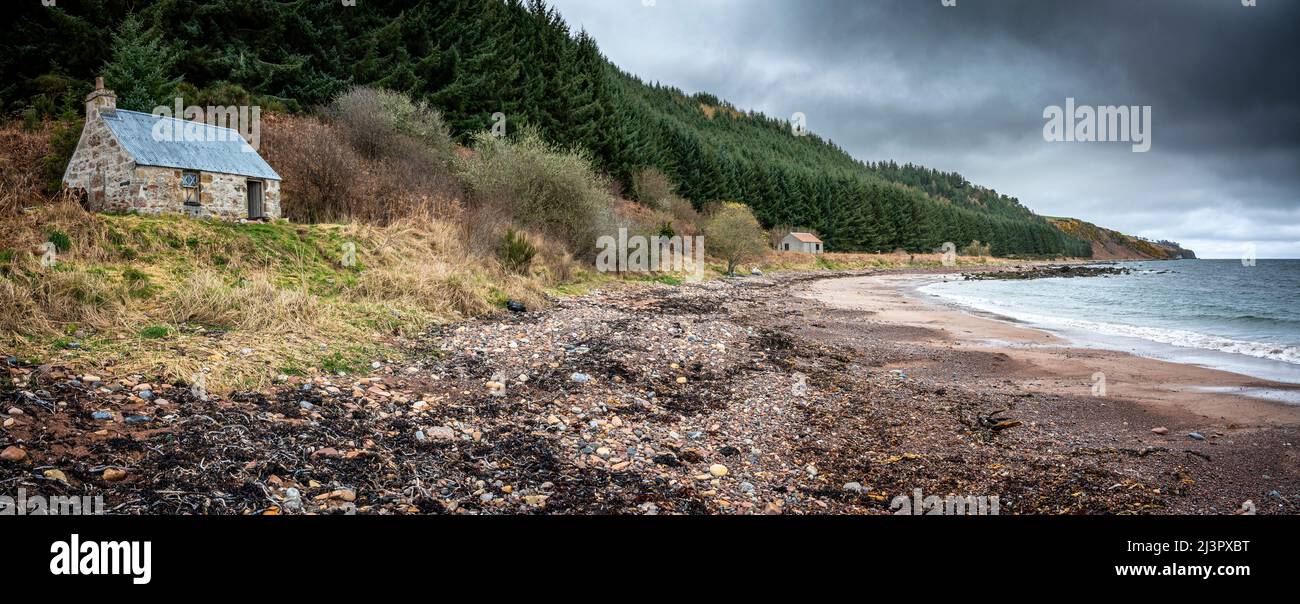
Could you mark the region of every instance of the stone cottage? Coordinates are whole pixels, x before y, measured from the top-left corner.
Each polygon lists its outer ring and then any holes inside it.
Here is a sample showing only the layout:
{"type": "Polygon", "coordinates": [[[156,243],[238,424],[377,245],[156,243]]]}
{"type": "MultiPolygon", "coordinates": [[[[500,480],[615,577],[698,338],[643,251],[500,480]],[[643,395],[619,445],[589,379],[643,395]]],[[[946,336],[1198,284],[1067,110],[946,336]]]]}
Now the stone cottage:
{"type": "Polygon", "coordinates": [[[790,232],[779,244],[778,249],[782,251],[792,251],[805,253],[818,254],[823,253],[823,241],[811,233],[799,232],[790,232]]]}
{"type": "Polygon", "coordinates": [[[116,108],[114,92],[104,89],[103,78],[96,78],[96,88],[86,97],[86,118],[81,138],[63,176],[64,186],[84,193],[87,206],[92,211],[137,211],[143,213],[184,213],[193,217],[210,217],[230,220],[280,218],[280,177],[234,129],[116,108]]]}

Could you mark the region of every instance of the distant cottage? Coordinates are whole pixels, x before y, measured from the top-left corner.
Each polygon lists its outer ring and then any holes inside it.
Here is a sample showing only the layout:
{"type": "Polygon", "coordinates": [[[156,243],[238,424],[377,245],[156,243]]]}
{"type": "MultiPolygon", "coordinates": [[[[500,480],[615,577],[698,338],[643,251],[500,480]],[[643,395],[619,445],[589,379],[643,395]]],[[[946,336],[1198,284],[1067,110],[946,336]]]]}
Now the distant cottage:
{"type": "Polygon", "coordinates": [[[823,253],[823,242],[813,234],[804,232],[791,232],[780,242],[779,249],[782,251],[791,251],[814,254],[819,254],[823,253]]]}
{"type": "Polygon", "coordinates": [[[103,78],[96,78],[96,89],[86,97],[86,118],[81,138],[62,179],[66,187],[84,192],[88,208],[94,211],[137,211],[143,213],[184,213],[193,217],[210,217],[230,220],[278,218],[280,214],[279,176],[235,130],[197,122],[118,109],[113,91],[104,89],[103,78]]]}

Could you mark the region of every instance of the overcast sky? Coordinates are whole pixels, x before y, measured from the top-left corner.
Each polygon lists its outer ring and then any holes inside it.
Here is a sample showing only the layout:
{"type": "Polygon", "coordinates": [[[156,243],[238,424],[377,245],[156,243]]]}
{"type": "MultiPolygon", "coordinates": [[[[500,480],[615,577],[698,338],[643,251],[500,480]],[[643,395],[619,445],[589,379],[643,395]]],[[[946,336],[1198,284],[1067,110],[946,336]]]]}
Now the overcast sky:
{"type": "Polygon", "coordinates": [[[807,115],[809,129],[865,160],[893,159],[961,173],[973,182],[1016,197],[1039,214],[1073,216],[1135,235],[1179,241],[1205,257],[1240,257],[1247,242],[1256,245],[1259,257],[1300,257],[1300,0],[1258,0],[1255,7],[1242,7],[1242,0],[962,0],[948,8],[939,0],[551,0],[573,29],[586,28],[613,62],[644,80],[714,94],[739,106],[787,119],[797,111],[807,115]],[[1043,109],[1064,103],[1068,96],[1081,105],[1148,105],[1152,107],[1151,151],[1137,154],[1127,142],[1045,142],[1043,109]]]}

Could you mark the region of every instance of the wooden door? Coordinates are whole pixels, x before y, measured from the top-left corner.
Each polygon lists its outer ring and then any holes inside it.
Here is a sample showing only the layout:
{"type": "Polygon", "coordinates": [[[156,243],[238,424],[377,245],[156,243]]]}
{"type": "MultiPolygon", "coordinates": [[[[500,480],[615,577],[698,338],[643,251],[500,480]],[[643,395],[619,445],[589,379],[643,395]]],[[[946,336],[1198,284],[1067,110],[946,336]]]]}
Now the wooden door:
{"type": "Polygon", "coordinates": [[[263,183],[260,181],[248,181],[247,191],[248,197],[248,218],[253,219],[261,218],[264,216],[263,207],[263,183]]]}

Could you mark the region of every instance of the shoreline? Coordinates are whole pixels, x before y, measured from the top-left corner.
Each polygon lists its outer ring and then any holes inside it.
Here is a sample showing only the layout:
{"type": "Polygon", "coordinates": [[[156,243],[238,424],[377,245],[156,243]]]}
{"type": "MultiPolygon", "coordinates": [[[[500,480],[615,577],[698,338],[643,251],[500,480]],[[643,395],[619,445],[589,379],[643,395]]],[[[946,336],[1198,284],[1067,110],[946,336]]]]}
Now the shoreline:
{"type": "Polygon", "coordinates": [[[1010,319],[931,300],[918,289],[934,281],[934,273],[914,273],[903,275],[877,275],[818,281],[802,293],[838,309],[870,311],[872,320],[896,325],[934,330],[935,334],[914,340],[926,346],[958,348],[1003,355],[1010,359],[1004,379],[1027,391],[1062,396],[1082,396],[1127,402],[1170,414],[1172,419],[1186,422],[1211,420],[1217,426],[1300,426],[1300,407],[1260,393],[1283,393],[1300,396],[1300,386],[1193,364],[1143,356],[1120,350],[1078,345],[1064,336],[1010,319]],[[1098,371],[1105,375],[1106,394],[1098,398],[1092,394],[1098,371]]]}
{"type": "Polygon", "coordinates": [[[0,445],[22,451],[0,465],[0,484],[53,494],[100,495],[117,514],[889,514],[892,499],[911,492],[999,497],[1002,514],[1229,514],[1251,501],[1261,514],[1288,514],[1300,509],[1300,427],[1262,413],[1250,426],[1161,406],[1086,396],[1086,381],[1051,395],[1014,351],[975,346],[943,333],[957,324],[896,290],[869,290],[895,297],[896,304],[871,303],[858,310],[839,308],[799,294],[865,276],[957,272],[944,268],[732,278],[687,285],[638,284],[559,300],[553,308],[436,326],[396,358],[357,374],[310,372],[270,391],[196,394],[186,383],[144,383],[142,375],[82,377],[49,366],[11,366],[0,390],[15,400],[0,445]],[[42,477],[53,468],[64,481],[42,477]]]}
{"type": "MultiPolygon", "coordinates": [[[[1300,386],[1300,357],[1291,356],[1291,361],[1275,356],[1285,351],[1285,344],[1268,344],[1240,339],[1244,336],[1210,335],[1195,328],[1146,326],[1142,323],[1112,322],[1100,317],[1084,317],[1042,309],[1025,309],[999,302],[998,296],[978,295],[972,298],[958,280],[917,275],[913,286],[907,289],[911,297],[978,316],[1048,332],[1063,337],[1074,347],[1127,352],[1136,356],[1220,370],[1266,381],[1300,386]],[[1186,345],[1190,342],[1206,342],[1212,345],[1186,345]],[[1233,347],[1245,347],[1244,351],[1233,347]]],[[[1141,266],[1123,267],[1137,273],[1174,271],[1152,268],[1145,261],[1141,266]]],[[[1300,397],[1290,396],[1287,400],[1293,404],[1300,404],[1300,397]]],[[[988,280],[979,274],[971,276],[978,280],[988,280]]],[[[1286,389],[1276,394],[1290,394],[1286,389]]]]}

